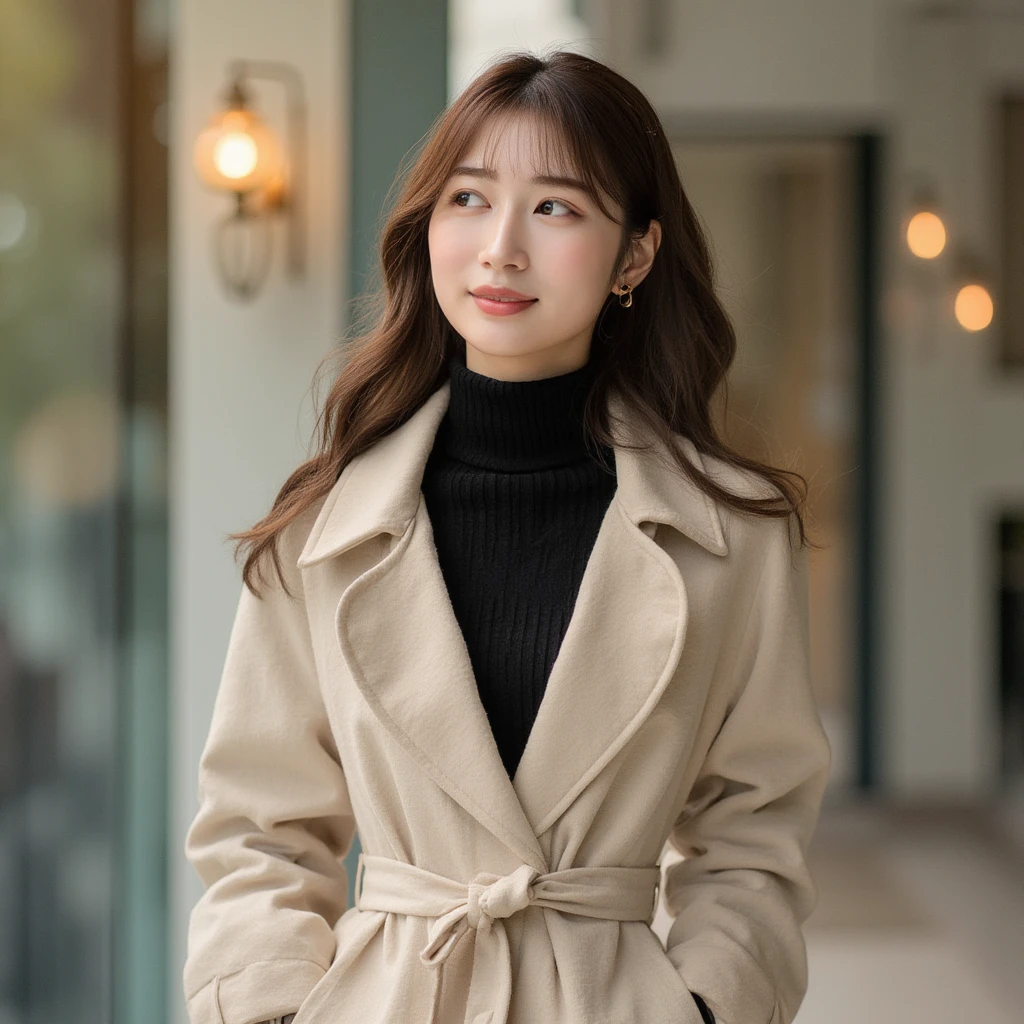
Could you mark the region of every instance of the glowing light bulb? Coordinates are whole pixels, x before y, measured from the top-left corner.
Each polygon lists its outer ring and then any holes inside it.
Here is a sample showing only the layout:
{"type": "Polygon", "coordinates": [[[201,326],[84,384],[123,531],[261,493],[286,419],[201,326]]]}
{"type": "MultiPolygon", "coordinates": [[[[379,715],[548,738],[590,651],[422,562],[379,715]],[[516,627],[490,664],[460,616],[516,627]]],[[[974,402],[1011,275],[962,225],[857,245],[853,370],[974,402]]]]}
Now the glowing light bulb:
{"type": "Polygon", "coordinates": [[[205,130],[197,137],[193,155],[196,168],[204,181],[211,187],[239,192],[244,192],[264,187],[283,171],[283,155],[275,137],[258,115],[247,109],[229,109],[213,116],[205,130]]]}
{"type": "Polygon", "coordinates": [[[258,159],[258,151],[256,143],[248,134],[241,132],[230,132],[218,139],[213,148],[213,160],[218,171],[226,177],[232,179],[240,179],[250,174],[256,166],[258,159]]]}
{"type": "Polygon", "coordinates": [[[982,284],[969,284],[960,288],[955,299],[955,315],[958,322],[964,329],[972,332],[981,330],[988,326],[992,320],[994,311],[993,303],[990,293],[982,284]]]}
{"type": "Polygon", "coordinates": [[[944,250],[946,242],[946,232],[941,218],[933,212],[923,211],[912,216],[907,228],[906,239],[908,247],[915,256],[925,259],[935,258],[944,250]]]}

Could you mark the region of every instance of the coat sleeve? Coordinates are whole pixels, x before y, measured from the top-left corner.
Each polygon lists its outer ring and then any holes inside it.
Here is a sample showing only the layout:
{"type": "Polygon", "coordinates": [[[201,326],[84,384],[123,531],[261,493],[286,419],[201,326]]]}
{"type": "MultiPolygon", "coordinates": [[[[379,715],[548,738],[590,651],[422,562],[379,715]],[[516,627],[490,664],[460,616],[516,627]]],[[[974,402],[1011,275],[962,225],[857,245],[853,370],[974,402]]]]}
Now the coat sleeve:
{"type": "Polygon", "coordinates": [[[199,763],[199,809],[187,833],[184,852],[206,887],[190,914],[183,982],[190,1024],[248,1024],[295,1012],[331,964],[337,946],[333,926],[347,907],[348,881],[343,859],[351,847],[356,826],[347,787],[319,687],[295,550],[286,547],[282,563],[294,599],[285,594],[269,561],[259,599],[244,585],[237,607],[208,735],[199,763]]]}
{"type": "Polygon", "coordinates": [[[669,836],[671,844],[684,858],[666,867],[664,900],[673,919],[665,949],[691,991],[699,992],[718,1020],[748,1024],[791,1024],[807,990],[807,957],[802,925],[817,903],[817,889],[806,866],[806,853],[816,825],[831,765],[831,750],[814,702],[809,672],[808,549],[789,545],[786,520],[769,520],[771,527],[757,587],[736,653],[734,686],[723,721],[669,836]]]}

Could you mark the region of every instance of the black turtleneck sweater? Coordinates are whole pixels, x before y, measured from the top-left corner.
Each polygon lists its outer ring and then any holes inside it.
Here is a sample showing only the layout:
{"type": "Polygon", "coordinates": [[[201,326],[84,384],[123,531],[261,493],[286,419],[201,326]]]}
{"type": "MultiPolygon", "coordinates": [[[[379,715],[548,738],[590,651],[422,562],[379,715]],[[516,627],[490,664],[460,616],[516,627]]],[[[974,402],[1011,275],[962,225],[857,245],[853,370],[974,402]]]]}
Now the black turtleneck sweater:
{"type": "Polygon", "coordinates": [[[450,403],[437,432],[422,484],[441,569],[469,654],[481,699],[508,775],[514,776],[572,612],[581,579],[616,484],[613,451],[605,449],[611,473],[602,468],[586,448],[583,430],[583,406],[591,379],[592,363],[558,376],[529,381],[504,381],[469,370],[461,353],[450,359],[450,403]]]}

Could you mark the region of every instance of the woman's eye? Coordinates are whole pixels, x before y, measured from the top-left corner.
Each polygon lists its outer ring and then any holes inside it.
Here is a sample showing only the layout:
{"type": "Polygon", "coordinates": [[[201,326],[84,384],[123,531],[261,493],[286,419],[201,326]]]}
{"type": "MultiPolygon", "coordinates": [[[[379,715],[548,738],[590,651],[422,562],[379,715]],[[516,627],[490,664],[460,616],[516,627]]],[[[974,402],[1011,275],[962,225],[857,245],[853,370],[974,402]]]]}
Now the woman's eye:
{"type": "Polygon", "coordinates": [[[575,211],[571,210],[568,205],[558,200],[549,199],[544,201],[540,204],[541,208],[550,204],[561,206],[568,211],[568,214],[572,216],[576,216],[575,211]]]}
{"type": "Polygon", "coordinates": [[[459,202],[461,196],[474,196],[474,193],[467,191],[461,191],[454,194],[451,198],[451,202],[455,205],[464,206],[465,204],[459,202]]]}

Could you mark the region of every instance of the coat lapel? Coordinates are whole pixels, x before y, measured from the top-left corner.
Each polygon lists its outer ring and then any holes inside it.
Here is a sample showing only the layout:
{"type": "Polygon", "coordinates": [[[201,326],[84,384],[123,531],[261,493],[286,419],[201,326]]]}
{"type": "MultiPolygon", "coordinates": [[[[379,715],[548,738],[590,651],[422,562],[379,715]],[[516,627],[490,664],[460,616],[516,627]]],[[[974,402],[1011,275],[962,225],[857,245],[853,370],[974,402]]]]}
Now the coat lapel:
{"type": "MultiPolygon", "coordinates": [[[[654,524],[667,523],[717,556],[728,553],[715,504],[679,473],[659,448],[648,454],[615,445],[617,486],[586,568],[570,621],[514,779],[508,778],[479,696],[469,655],[441,573],[421,485],[424,468],[448,400],[450,385],[446,380],[403,424],[349,462],[322,508],[297,563],[306,568],[384,532],[398,538],[386,555],[342,592],[335,615],[336,637],[355,681],[381,723],[444,791],[521,858],[543,872],[548,868],[538,839],[628,741],[653,709],[679,663],[689,617],[685,585],[673,559],[653,540],[654,524]]],[[[615,437],[636,440],[616,395],[609,403],[615,437]]],[[[694,445],[684,438],[685,453],[700,466],[694,445]]]]}

